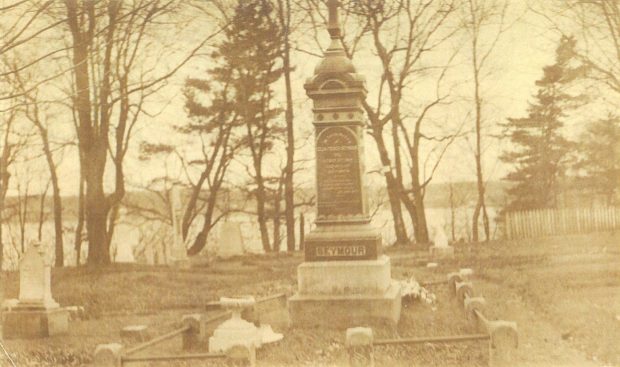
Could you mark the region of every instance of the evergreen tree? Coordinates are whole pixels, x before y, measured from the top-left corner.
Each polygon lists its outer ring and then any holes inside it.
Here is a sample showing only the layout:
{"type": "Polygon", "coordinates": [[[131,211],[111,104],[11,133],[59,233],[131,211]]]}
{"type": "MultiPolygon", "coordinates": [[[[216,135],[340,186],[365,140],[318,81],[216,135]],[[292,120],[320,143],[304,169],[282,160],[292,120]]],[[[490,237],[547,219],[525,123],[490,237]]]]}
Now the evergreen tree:
{"type": "Polygon", "coordinates": [[[579,150],[582,154],[576,166],[577,170],[583,174],[580,187],[589,189],[595,194],[601,195],[604,199],[605,203],[609,205],[617,205],[620,201],[620,117],[613,115],[609,115],[608,118],[595,121],[590,124],[580,139],[579,150]]]}
{"type": "Polygon", "coordinates": [[[503,154],[500,158],[506,163],[512,164],[514,168],[504,179],[514,184],[508,190],[509,202],[505,210],[521,210],[557,207],[560,185],[567,169],[567,157],[572,145],[561,133],[566,110],[576,106],[579,102],[579,96],[569,94],[567,90],[571,82],[577,78],[582,69],[573,65],[576,42],[574,38],[563,36],[556,50],[556,60],[554,64],[543,68],[543,77],[535,83],[539,87],[534,102],[529,105],[527,118],[509,118],[505,126],[514,149],[503,154]]]}
{"type": "Polygon", "coordinates": [[[226,64],[233,70],[234,110],[238,114],[243,125],[244,136],[243,140],[250,157],[247,171],[252,181],[244,188],[256,203],[256,212],[263,248],[267,253],[280,244],[274,233],[274,243],[272,247],[268,230],[268,220],[274,219],[274,232],[279,231],[281,193],[274,185],[278,186],[279,180],[270,176],[265,167],[266,158],[275,148],[286,132],[282,122],[276,119],[281,113],[281,109],[273,106],[273,95],[272,84],[280,79],[283,73],[282,67],[279,63],[282,55],[282,32],[275,18],[275,11],[269,0],[238,0],[231,26],[226,31],[226,39],[219,51],[226,64]]]}

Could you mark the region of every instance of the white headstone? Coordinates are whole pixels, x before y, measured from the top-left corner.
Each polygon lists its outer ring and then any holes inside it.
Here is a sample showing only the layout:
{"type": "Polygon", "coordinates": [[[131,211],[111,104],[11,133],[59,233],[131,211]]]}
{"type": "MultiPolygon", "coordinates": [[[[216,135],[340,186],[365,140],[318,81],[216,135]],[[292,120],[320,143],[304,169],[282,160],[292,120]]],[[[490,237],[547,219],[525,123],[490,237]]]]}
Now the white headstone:
{"type": "Polygon", "coordinates": [[[49,307],[56,307],[59,305],[53,300],[51,292],[51,276],[50,267],[45,260],[44,254],[39,243],[32,243],[27,249],[19,263],[20,281],[19,305],[27,305],[49,307]]]}
{"type": "Polygon", "coordinates": [[[435,227],[435,236],[433,240],[435,246],[438,247],[443,248],[448,247],[448,240],[442,226],[438,225],[436,226],[435,227]]]}
{"type": "Polygon", "coordinates": [[[227,222],[229,221],[221,223],[218,247],[218,256],[223,257],[229,257],[243,254],[244,248],[242,236],[239,222],[227,222]]]}
{"type": "Polygon", "coordinates": [[[122,241],[117,244],[117,250],[115,260],[115,262],[120,263],[134,263],[135,259],[133,253],[133,248],[130,242],[122,241]]]}

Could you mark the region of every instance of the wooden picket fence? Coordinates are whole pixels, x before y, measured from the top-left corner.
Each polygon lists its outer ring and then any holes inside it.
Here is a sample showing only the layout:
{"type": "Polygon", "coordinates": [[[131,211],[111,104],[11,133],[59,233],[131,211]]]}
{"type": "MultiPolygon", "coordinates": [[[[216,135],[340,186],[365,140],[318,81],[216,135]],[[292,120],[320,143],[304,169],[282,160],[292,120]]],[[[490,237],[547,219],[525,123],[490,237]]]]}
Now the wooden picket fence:
{"type": "Polygon", "coordinates": [[[586,233],[601,231],[608,231],[620,229],[620,207],[595,207],[591,208],[575,208],[545,209],[526,211],[517,211],[505,213],[504,222],[504,234],[507,239],[519,239],[545,236],[586,233]]]}

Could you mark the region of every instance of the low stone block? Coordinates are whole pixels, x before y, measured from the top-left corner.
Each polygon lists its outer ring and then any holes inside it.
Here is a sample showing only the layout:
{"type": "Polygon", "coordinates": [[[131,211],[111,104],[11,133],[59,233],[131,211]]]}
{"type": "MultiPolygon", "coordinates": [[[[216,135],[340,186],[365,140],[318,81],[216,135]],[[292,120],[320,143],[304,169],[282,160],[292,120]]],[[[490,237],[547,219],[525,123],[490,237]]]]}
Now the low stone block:
{"type": "Polygon", "coordinates": [[[282,293],[265,299],[261,299],[257,300],[255,306],[246,308],[242,312],[242,318],[253,323],[258,326],[265,321],[269,314],[275,311],[276,312],[287,307],[287,298],[286,294],[282,293]]]}
{"type": "Polygon", "coordinates": [[[68,306],[64,308],[69,312],[69,314],[70,320],[83,319],[85,314],[85,312],[84,307],[80,306],[68,306]]]}
{"type": "Polygon", "coordinates": [[[346,347],[365,346],[372,345],[373,341],[373,332],[371,328],[363,327],[357,327],[353,328],[348,328],[346,331],[346,347]]]}
{"type": "Polygon", "coordinates": [[[477,320],[477,317],[475,312],[476,310],[480,312],[484,313],[486,302],[483,297],[469,297],[464,300],[464,306],[468,320],[473,322],[477,320]]]}
{"type": "Polygon", "coordinates": [[[459,301],[463,301],[468,297],[473,297],[474,295],[473,290],[473,286],[471,282],[457,282],[456,284],[455,282],[456,292],[456,296],[459,301]]]}
{"type": "Polygon", "coordinates": [[[429,249],[430,253],[430,257],[433,259],[453,259],[454,257],[454,248],[450,246],[441,246],[443,247],[435,246],[431,246],[429,249]]]}
{"type": "Polygon", "coordinates": [[[241,315],[243,319],[258,325],[259,323],[260,318],[257,304],[254,305],[246,308],[242,310],[241,315]]]}
{"type": "Polygon", "coordinates": [[[517,325],[515,322],[503,321],[490,321],[488,324],[488,329],[490,337],[490,366],[498,367],[503,366],[511,366],[514,362],[513,358],[518,345],[518,340],[517,325]]]}
{"type": "Polygon", "coordinates": [[[0,309],[4,312],[10,311],[19,304],[19,300],[17,299],[6,299],[2,304],[2,308],[0,309]]]}
{"type": "Polygon", "coordinates": [[[145,342],[148,338],[148,327],[145,325],[131,325],[122,328],[120,332],[120,336],[123,341],[128,344],[134,343],[145,342]]]}
{"type": "Polygon", "coordinates": [[[122,367],[122,361],[121,359],[122,355],[122,345],[117,343],[110,344],[101,344],[96,347],[93,360],[94,366],[99,367],[122,367]]]}
{"type": "Polygon", "coordinates": [[[2,313],[3,324],[2,330],[4,339],[15,339],[20,338],[25,339],[40,338],[64,334],[68,333],[69,316],[69,312],[64,309],[59,308],[48,310],[44,309],[40,310],[23,309],[18,306],[10,311],[2,313]]]}
{"type": "Polygon", "coordinates": [[[200,339],[203,334],[203,326],[202,319],[200,314],[190,314],[182,316],[182,324],[190,328],[182,334],[182,350],[191,350],[200,347],[200,339]]]}
{"type": "Polygon", "coordinates": [[[373,332],[371,328],[363,327],[347,328],[345,345],[349,356],[349,362],[350,366],[374,366],[373,336],[373,332]]]}
{"type": "Polygon", "coordinates": [[[288,299],[288,306],[291,323],[294,327],[320,326],[334,328],[347,327],[375,322],[388,322],[396,326],[400,317],[401,305],[401,288],[398,282],[394,282],[384,294],[372,295],[312,295],[308,296],[298,294],[288,299]]]}
{"type": "Polygon", "coordinates": [[[456,288],[455,284],[458,282],[462,282],[463,280],[462,276],[457,272],[451,272],[453,273],[449,273],[447,277],[448,279],[448,284],[450,289],[454,292],[456,292],[456,288]]]}
{"type": "Polygon", "coordinates": [[[256,366],[256,347],[252,344],[239,344],[231,347],[227,349],[225,353],[228,358],[235,360],[244,360],[248,362],[249,366],[253,367],[256,366]]]}
{"type": "Polygon", "coordinates": [[[460,274],[463,279],[466,279],[472,276],[474,273],[473,269],[469,268],[461,268],[458,273],[460,274]]]}

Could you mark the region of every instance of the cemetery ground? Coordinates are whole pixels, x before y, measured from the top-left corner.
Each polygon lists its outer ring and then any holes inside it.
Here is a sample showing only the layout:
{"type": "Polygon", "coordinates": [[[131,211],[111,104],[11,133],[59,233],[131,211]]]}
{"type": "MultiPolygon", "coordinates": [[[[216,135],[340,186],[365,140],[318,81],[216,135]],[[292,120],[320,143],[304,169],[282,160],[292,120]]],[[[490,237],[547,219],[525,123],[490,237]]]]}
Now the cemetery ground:
{"type": "MultiPolygon", "coordinates": [[[[391,258],[393,278],[406,279],[413,276],[421,283],[445,279],[447,273],[466,266],[474,269],[474,293],[486,297],[488,318],[518,322],[519,344],[514,366],[620,366],[620,234],[601,233],[586,236],[554,237],[517,241],[498,241],[487,244],[456,244],[456,259],[440,263],[435,270],[426,269],[427,256],[408,247],[391,248],[387,251],[391,258]]],[[[283,292],[291,295],[296,289],[296,267],[303,259],[301,254],[251,255],[213,262],[207,266],[188,269],[134,265],[116,265],[101,269],[53,269],[52,293],[62,306],[81,305],[86,309],[83,319],[71,320],[69,335],[36,340],[7,340],[3,343],[18,366],[72,366],[89,364],[96,344],[120,342],[119,330],[126,325],[147,324],[152,337],[175,329],[183,314],[203,312],[206,303],[224,296],[251,294],[258,298],[283,292]]],[[[286,309],[274,306],[275,311],[265,316],[275,331],[285,334],[281,342],[264,346],[256,352],[258,366],[319,365],[347,365],[347,354],[344,345],[345,329],[288,329],[286,309]]],[[[444,283],[426,286],[437,296],[437,304],[431,305],[417,301],[403,309],[400,323],[396,329],[383,325],[373,325],[376,338],[414,337],[469,334],[479,332],[467,320],[463,310],[444,283]]],[[[457,344],[423,344],[415,346],[375,347],[375,357],[378,366],[488,366],[488,348],[486,340],[457,344]]],[[[5,298],[16,297],[18,288],[17,272],[3,275],[5,298]]],[[[149,355],[164,354],[181,350],[177,338],[142,353],[149,355]]],[[[161,363],[152,365],[223,365],[224,361],[161,363]]],[[[214,315],[223,311],[213,310],[206,315],[214,315]]]]}

